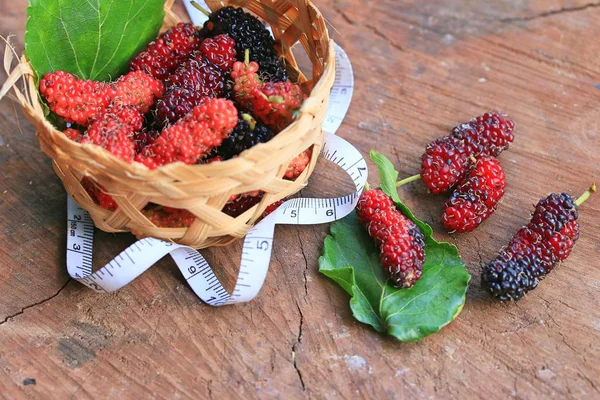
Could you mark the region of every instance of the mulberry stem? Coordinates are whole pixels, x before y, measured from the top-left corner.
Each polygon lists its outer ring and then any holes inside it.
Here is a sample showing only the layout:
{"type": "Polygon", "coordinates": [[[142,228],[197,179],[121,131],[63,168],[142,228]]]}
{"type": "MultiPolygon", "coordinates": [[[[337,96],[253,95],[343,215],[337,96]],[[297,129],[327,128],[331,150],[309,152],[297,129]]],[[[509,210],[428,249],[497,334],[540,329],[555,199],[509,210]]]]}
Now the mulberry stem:
{"type": "Polygon", "coordinates": [[[210,17],[210,13],[205,9],[198,3],[197,2],[192,0],[191,2],[192,6],[193,6],[204,14],[208,17],[210,17]]]}
{"type": "Polygon", "coordinates": [[[254,130],[256,126],[256,121],[250,114],[244,113],[242,115],[243,120],[244,120],[248,123],[251,130],[254,131],[254,130]]]}
{"type": "Polygon", "coordinates": [[[409,177],[397,182],[395,187],[399,187],[405,184],[415,181],[419,180],[422,177],[418,174],[409,177]]]}
{"type": "Polygon", "coordinates": [[[281,104],[284,102],[284,98],[281,96],[271,96],[266,99],[271,103],[277,104],[281,104]]]}
{"type": "Polygon", "coordinates": [[[597,184],[593,183],[590,188],[579,197],[575,202],[576,205],[579,206],[584,202],[593,194],[597,191],[596,185],[597,184]]]}

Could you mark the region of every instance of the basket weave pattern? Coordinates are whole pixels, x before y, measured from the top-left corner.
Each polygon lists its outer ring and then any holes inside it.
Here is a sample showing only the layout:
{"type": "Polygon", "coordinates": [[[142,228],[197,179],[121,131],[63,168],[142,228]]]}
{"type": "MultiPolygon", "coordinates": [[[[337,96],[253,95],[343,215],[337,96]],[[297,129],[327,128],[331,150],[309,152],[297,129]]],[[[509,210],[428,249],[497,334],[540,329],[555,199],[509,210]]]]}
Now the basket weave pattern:
{"type": "MultiPolygon", "coordinates": [[[[315,166],[323,141],[322,124],[325,117],[330,90],[335,77],[334,52],[322,15],[309,0],[237,0],[221,1],[207,0],[212,11],[228,5],[243,7],[268,22],[280,46],[290,77],[301,84],[310,94],[303,104],[297,120],[267,143],[257,145],[231,160],[203,165],[187,165],[177,163],[150,170],[138,163],[128,164],[98,146],[88,144],[82,145],[70,140],[47,121],[37,95],[37,87],[32,70],[24,56],[15,68],[11,68],[14,52],[7,48],[3,65],[10,77],[0,91],[0,98],[13,88],[11,97],[21,105],[26,116],[35,127],[41,148],[53,161],[53,168],[63,183],[66,190],[79,205],[88,211],[99,229],[109,232],[133,231],[138,237],[150,236],[199,248],[226,244],[237,238],[243,237],[258,219],[269,204],[293,194],[305,186],[315,166]],[[198,218],[189,228],[165,228],[154,226],[141,211],[149,203],[188,210],[198,218]],[[261,202],[235,219],[221,212],[230,196],[256,190],[264,191],[261,202]],[[97,206],[81,184],[82,177],[88,177],[103,186],[119,206],[115,212],[97,206]],[[283,179],[287,166],[294,157],[312,145],[313,149],[311,163],[297,180],[291,181],[283,179]],[[301,44],[312,64],[312,76],[309,80],[298,68],[291,48],[297,41],[301,44]]],[[[166,2],[163,30],[175,25],[180,21],[171,11],[172,0],[166,2]]]]}

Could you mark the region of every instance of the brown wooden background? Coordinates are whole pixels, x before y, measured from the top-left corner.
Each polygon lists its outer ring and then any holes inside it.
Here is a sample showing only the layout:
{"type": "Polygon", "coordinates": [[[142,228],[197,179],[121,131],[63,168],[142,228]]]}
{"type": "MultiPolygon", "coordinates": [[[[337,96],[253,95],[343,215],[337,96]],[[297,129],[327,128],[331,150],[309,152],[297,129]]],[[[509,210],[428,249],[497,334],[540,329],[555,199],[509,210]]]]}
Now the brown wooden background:
{"type": "MultiPolygon", "coordinates": [[[[480,289],[479,270],[527,219],[534,203],[552,191],[582,192],[593,180],[600,181],[600,3],[587,0],[421,0],[316,1],[333,27],[332,35],[347,50],[353,63],[357,81],[354,101],[339,135],[350,140],[365,154],[374,146],[392,159],[403,177],[418,172],[420,156],[426,144],[455,125],[489,109],[501,109],[515,119],[518,127],[514,146],[500,157],[508,179],[508,190],[497,213],[472,234],[452,237],[442,232],[439,217],[443,197],[430,196],[419,183],[401,189],[401,195],[419,216],[434,226],[438,239],[456,242],[473,277],[464,311],[454,323],[419,343],[402,344],[352,320],[345,293],[317,272],[317,261],[328,226],[277,228],[274,257],[265,287],[258,298],[250,304],[217,309],[202,305],[187,287],[172,262],[166,259],[119,293],[98,296],[67,277],[65,266],[65,193],[38,144],[32,128],[8,99],[0,102],[0,397],[15,398],[332,398],[600,398],[600,219],[600,195],[581,208],[582,237],[571,257],[535,290],[518,304],[498,304],[480,289]]],[[[21,50],[27,1],[0,0],[0,35],[13,34],[21,50]]],[[[134,241],[131,235],[96,234],[96,262],[106,261],[134,241]]],[[[234,274],[240,251],[239,244],[202,253],[230,279],[234,274]]],[[[332,169],[320,168],[304,195],[332,194],[344,178],[332,169]]],[[[372,170],[371,184],[378,183],[372,170]]]]}

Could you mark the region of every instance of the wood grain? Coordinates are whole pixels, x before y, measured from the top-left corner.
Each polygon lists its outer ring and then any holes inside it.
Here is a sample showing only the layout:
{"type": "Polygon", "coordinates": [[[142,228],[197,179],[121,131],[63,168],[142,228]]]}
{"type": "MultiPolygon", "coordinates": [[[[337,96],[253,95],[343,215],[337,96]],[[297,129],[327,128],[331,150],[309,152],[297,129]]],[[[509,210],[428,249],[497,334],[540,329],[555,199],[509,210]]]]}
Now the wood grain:
{"type": "MultiPolygon", "coordinates": [[[[418,172],[420,156],[426,144],[460,122],[489,109],[501,109],[517,121],[517,136],[514,146],[500,157],[508,179],[508,190],[498,211],[473,234],[454,236],[444,234],[438,217],[444,198],[430,195],[418,183],[402,188],[401,195],[416,213],[435,227],[437,239],[456,242],[473,277],[463,314],[439,333],[417,343],[402,344],[354,321],[348,308],[348,296],[316,270],[327,226],[277,227],[274,257],[265,287],[258,298],[250,304],[216,310],[200,303],[186,286],[172,262],[165,259],[131,285],[112,295],[97,295],[68,279],[64,264],[65,194],[47,159],[40,153],[34,132],[9,100],[0,101],[0,393],[7,398],[350,398],[600,398],[600,262],[600,196],[581,207],[582,236],[572,256],[527,297],[517,304],[496,304],[479,288],[480,269],[525,221],[538,199],[553,191],[582,192],[593,180],[600,181],[600,24],[600,4],[581,0],[409,1],[379,1],[337,0],[318,4],[333,27],[332,36],[347,50],[356,71],[356,94],[340,135],[352,141],[365,155],[372,146],[390,157],[404,177],[418,172]]],[[[0,35],[11,34],[21,50],[27,1],[0,0],[0,35]]],[[[343,190],[344,176],[322,164],[303,195],[330,195],[343,190]]],[[[242,244],[202,252],[230,283],[234,275],[242,244]]],[[[130,235],[96,234],[96,262],[101,264],[133,241],[130,235]]],[[[371,184],[378,183],[372,169],[371,184]]]]}

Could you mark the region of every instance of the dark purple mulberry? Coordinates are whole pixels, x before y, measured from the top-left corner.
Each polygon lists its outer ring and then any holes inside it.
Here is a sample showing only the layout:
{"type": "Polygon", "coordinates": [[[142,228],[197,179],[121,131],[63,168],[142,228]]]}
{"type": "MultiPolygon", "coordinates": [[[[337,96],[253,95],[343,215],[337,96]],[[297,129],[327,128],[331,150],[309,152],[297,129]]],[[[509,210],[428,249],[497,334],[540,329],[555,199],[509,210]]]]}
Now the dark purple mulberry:
{"type": "Polygon", "coordinates": [[[229,6],[221,9],[211,14],[208,21],[204,25],[202,31],[206,36],[211,37],[221,34],[227,34],[235,40],[238,60],[243,61],[245,51],[249,49],[250,55],[250,61],[256,61],[260,66],[263,81],[272,81],[274,82],[287,80],[287,76],[286,71],[275,49],[275,42],[268,29],[264,26],[262,22],[252,15],[245,12],[240,8],[236,8],[229,6]]]}
{"type": "Polygon", "coordinates": [[[567,258],[579,237],[579,228],[577,207],[595,191],[594,184],[585,194],[576,201],[567,193],[559,194],[552,194],[538,202],[529,224],[518,231],[506,248],[502,250],[497,258],[484,267],[482,274],[482,286],[500,300],[519,300],[523,295],[537,287],[539,283],[554,267],[556,263],[567,258]]]}

